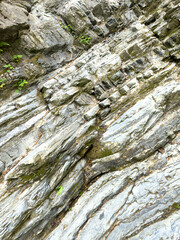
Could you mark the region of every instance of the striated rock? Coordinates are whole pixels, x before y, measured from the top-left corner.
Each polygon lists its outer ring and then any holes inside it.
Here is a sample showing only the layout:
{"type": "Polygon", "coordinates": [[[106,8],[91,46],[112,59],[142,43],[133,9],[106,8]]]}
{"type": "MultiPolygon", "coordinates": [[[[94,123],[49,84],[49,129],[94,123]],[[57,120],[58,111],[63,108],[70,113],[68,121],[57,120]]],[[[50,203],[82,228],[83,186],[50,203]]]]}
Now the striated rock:
{"type": "Polygon", "coordinates": [[[19,30],[23,29],[28,28],[29,24],[28,23],[28,11],[30,7],[30,3],[29,5],[28,1],[20,1],[20,5],[18,2],[19,1],[1,1],[0,6],[0,28],[1,42],[2,40],[4,41],[8,39],[17,38],[19,30]]]}
{"type": "Polygon", "coordinates": [[[95,1],[65,0],[41,1],[1,0],[0,5],[0,67],[0,214],[0,240],[92,240],[157,239],[180,239],[179,223],[180,185],[180,88],[179,53],[179,0],[138,1],[132,0],[123,1],[115,0],[95,1]],[[18,61],[13,60],[13,54],[23,54],[18,61]],[[9,64],[15,69],[2,67],[9,64]],[[26,85],[21,83],[27,81],[26,85]]]}
{"type": "MultiPolygon", "coordinates": [[[[161,157],[155,161],[156,156],[152,156],[151,158],[143,162],[136,164],[129,168],[109,174],[109,173],[99,178],[89,189],[89,191],[85,192],[75,205],[73,209],[68,213],[61,223],[50,235],[47,239],[58,239],[60,235],[62,239],[122,239],[126,237],[130,239],[137,239],[134,237],[130,237],[141,231],[145,226],[158,221],[164,216],[173,202],[179,202],[178,188],[178,175],[179,163],[177,155],[171,162],[162,168],[162,161],[161,157]],[[175,167],[173,171],[172,171],[171,167],[175,167]],[[171,184],[174,186],[172,190],[171,184]]],[[[171,227],[167,233],[167,235],[176,237],[180,235],[178,231],[174,232],[171,227]]],[[[143,236],[144,239],[148,239],[149,230],[145,229],[137,236],[143,236]]],[[[154,231],[153,237],[160,237],[161,236],[154,231]]],[[[159,224],[160,228],[163,226],[164,222],[159,224]]],[[[175,221],[177,220],[179,215],[177,213],[175,221]]]]}

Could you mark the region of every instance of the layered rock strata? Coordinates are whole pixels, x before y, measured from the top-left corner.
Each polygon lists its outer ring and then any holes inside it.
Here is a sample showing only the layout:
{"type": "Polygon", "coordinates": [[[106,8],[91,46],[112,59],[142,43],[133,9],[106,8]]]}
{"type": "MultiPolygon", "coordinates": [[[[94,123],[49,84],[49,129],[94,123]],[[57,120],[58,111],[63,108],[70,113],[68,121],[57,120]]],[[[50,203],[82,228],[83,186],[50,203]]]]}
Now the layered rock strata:
{"type": "Polygon", "coordinates": [[[180,192],[180,90],[179,49],[180,39],[179,16],[180,4],[178,0],[139,1],[131,0],[124,1],[116,0],[94,1],[66,0],[41,1],[1,0],[0,5],[0,61],[1,65],[0,74],[1,85],[0,94],[0,226],[0,240],[59,240],[83,240],[166,239],[178,240],[180,236],[179,224],[180,192]],[[17,84],[25,79],[28,83],[17,92],[17,84]],[[11,60],[14,54],[21,54],[23,58],[16,61],[11,60]],[[7,71],[5,65],[10,64],[14,69],[7,71]]]}

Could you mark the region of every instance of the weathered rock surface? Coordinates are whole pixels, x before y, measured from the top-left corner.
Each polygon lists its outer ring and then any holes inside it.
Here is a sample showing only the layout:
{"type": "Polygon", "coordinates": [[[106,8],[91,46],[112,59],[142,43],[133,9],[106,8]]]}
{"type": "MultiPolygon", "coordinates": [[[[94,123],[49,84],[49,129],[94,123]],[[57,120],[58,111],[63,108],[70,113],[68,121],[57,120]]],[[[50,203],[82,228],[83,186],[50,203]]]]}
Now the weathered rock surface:
{"type": "Polygon", "coordinates": [[[180,6],[179,0],[138,1],[132,0],[123,1],[117,0],[94,1],[66,0],[41,1],[1,0],[0,5],[0,86],[0,239],[5,240],[89,240],[162,239],[180,240],[179,215],[180,201],[180,74],[179,66],[180,38],[179,18],[180,6]],[[22,58],[17,61],[12,60],[14,54],[22,54],[22,58]],[[5,64],[11,64],[15,69],[4,68],[5,64]],[[24,79],[28,82],[25,86],[19,85],[24,79]],[[23,87],[17,93],[17,87],[23,87]]]}

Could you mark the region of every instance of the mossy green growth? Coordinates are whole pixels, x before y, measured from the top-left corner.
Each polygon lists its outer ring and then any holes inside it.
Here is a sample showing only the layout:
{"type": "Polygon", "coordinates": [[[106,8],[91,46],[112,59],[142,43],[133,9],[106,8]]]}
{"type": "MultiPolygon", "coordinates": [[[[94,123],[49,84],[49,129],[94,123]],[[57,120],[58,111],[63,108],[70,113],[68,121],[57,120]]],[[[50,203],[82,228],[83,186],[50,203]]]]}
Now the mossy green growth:
{"type": "Polygon", "coordinates": [[[35,174],[31,174],[29,175],[25,175],[21,176],[21,182],[28,182],[34,179],[36,176],[35,174]]]}
{"type": "Polygon", "coordinates": [[[87,155],[88,158],[93,159],[103,158],[111,155],[114,154],[111,149],[105,148],[100,144],[95,146],[89,151],[89,153],[87,155]]]}
{"type": "Polygon", "coordinates": [[[79,198],[83,193],[84,192],[80,191],[78,195],[79,195],[79,198]]]}
{"type": "Polygon", "coordinates": [[[71,193],[70,193],[72,198],[74,198],[78,196],[81,191],[79,190],[82,188],[82,184],[79,182],[78,182],[74,184],[71,189],[71,193]]]}
{"type": "Polygon", "coordinates": [[[180,208],[179,204],[175,203],[172,205],[173,208],[180,209],[180,208]]]}
{"type": "Polygon", "coordinates": [[[23,175],[19,178],[21,178],[21,182],[28,182],[32,180],[38,180],[40,179],[47,174],[48,170],[47,166],[45,167],[41,167],[40,169],[33,171],[35,172],[28,175],[23,175]]]}
{"type": "Polygon", "coordinates": [[[101,149],[100,154],[100,155],[102,158],[105,157],[109,156],[113,154],[112,150],[111,150],[107,148],[103,149],[101,149]]]}

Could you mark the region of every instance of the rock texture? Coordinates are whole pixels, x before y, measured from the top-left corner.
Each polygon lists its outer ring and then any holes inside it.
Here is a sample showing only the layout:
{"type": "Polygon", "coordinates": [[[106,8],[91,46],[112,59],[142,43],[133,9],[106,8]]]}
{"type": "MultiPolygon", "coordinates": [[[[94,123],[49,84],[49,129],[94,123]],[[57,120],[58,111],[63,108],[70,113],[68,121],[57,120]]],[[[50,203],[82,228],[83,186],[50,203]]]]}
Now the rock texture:
{"type": "Polygon", "coordinates": [[[180,48],[180,4],[179,0],[158,0],[154,1],[118,0],[64,0],[41,1],[0,0],[0,9],[0,132],[0,240],[82,240],[171,239],[180,240],[179,215],[180,201],[180,72],[179,68],[180,48]],[[13,55],[23,55],[17,61],[13,59],[13,55]],[[25,79],[28,83],[22,84],[25,79]]]}

